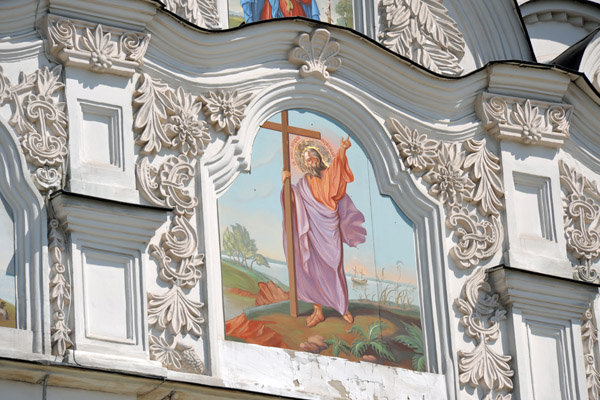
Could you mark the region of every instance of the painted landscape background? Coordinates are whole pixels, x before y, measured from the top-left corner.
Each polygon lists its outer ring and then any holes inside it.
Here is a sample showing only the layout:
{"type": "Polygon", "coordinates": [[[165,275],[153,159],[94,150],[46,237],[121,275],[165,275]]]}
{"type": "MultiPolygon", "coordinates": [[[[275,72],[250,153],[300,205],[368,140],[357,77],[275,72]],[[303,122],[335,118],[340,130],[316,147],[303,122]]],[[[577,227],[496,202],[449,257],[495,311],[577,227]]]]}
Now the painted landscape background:
{"type": "MultiPolygon", "coordinates": [[[[288,286],[289,282],[282,240],[282,210],[280,198],[282,162],[281,133],[261,128],[254,142],[250,174],[242,174],[232,186],[219,200],[219,212],[226,335],[231,340],[292,349],[419,370],[425,370],[421,329],[419,296],[417,284],[413,226],[389,198],[380,195],[370,163],[358,143],[350,138],[352,145],[347,151],[347,157],[356,180],[347,186],[347,193],[365,217],[366,242],[354,248],[344,245],[344,266],[349,292],[349,309],[355,320],[349,325],[335,310],[324,308],[325,321],[312,328],[307,328],[305,318],[312,313],[312,305],[299,301],[299,318],[289,316],[288,286]]],[[[334,153],[338,150],[341,138],[349,134],[333,121],[315,113],[292,109],[289,113],[290,125],[320,131],[334,153]]],[[[292,163],[292,184],[299,180],[303,173],[292,163]]],[[[280,114],[269,120],[280,124],[280,114]]]]}

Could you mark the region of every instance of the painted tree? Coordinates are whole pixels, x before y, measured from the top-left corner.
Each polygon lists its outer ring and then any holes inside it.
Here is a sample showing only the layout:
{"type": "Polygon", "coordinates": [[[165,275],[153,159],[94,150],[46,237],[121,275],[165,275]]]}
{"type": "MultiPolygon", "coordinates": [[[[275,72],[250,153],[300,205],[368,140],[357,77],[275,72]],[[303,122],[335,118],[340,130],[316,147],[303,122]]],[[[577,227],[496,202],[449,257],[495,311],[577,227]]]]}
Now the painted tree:
{"type": "Polygon", "coordinates": [[[255,240],[251,238],[250,234],[244,226],[238,223],[227,227],[223,235],[222,247],[225,254],[233,259],[236,264],[252,269],[253,264],[269,267],[268,260],[262,255],[258,253],[258,251],[255,240]],[[250,266],[248,263],[249,259],[251,261],[250,266]]]}

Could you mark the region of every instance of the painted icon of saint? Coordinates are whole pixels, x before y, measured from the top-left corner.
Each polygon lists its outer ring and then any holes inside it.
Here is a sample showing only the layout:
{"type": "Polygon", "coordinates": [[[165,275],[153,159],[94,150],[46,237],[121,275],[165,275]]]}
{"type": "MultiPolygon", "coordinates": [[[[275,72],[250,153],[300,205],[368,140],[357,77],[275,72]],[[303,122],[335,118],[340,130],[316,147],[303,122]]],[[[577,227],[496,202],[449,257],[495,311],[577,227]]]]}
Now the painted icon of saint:
{"type": "Polygon", "coordinates": [[[244,12],[245,23],[247,23],[278,18],[289,17],[304,17],[319,20],[319,9],[316,0],[239,0],[244,12]]]}
{"type": "MultiPolygon", "coordinates": [[[[304,174],[296,184],[292,184],[292,209],[294,252],[298,298],[314,305],[314,311],[306,320],[307,327],[312,327],[325,320],[322,307],[330,307],[338,311],[346,322],[353,323],[353,318],[348,309],[348,290],[343,262],[343,243],[355,247],[365,242],[367,231],[362,225],[365,221],[364,215],[358,210],[346,192],[346,186],[355,179],[346,158],[346,151],[351,145],[349,139],[341,140],[340,147],[336,155],[332,157],[327,148],[317,141],[308,139],[300,143],[294,152],[295,162],[304,174]]],[[[292,176],[285,170],[282,175],[283,183],[292,176]]],[[[284,231],[284,249],[287,249],[287,239],[284,231]]]]}

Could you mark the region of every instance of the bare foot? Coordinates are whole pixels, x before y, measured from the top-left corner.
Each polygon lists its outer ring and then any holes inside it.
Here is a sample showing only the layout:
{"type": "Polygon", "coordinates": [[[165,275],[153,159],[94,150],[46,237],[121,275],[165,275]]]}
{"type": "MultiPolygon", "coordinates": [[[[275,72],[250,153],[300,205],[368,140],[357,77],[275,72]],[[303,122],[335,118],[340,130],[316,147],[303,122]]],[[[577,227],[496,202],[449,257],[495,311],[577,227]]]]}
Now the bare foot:
{"type": "Polygon", "coordinates": [[[354,318],[350,313],[348,310],[343,316],[343,318],[347,323],[352,324],[354,322],[354,318]]]}
{"type": "Polygon", "coordinates": [[[311,328],[322,322],[324,321],[324,317],[321,313],[321,315],[317,314],[313,314],[307,318],[307,327],[311,328]]]}
{"type": "Polygon", "coordinates": [[[322,311],[322,306],[315,304],[314,307],[314,311],[306,320],[307,327],[313,327],[324,320],[325,319],[322,311]]]}

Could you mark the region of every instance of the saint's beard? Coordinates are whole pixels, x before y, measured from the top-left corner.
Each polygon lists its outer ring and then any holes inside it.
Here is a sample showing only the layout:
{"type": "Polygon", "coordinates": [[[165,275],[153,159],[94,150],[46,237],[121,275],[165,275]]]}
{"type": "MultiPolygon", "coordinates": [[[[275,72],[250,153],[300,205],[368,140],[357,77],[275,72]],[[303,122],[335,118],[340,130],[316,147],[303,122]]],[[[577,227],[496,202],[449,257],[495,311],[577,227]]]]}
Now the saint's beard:
{"type": "Polygon", "coordinates": [[[322,176],[322,171],[325,169],[318,166],[307,166],[309,165],[306,166],[307,170],[307,174],[311,177],[316,177],[321,178],[322,176]]]}

